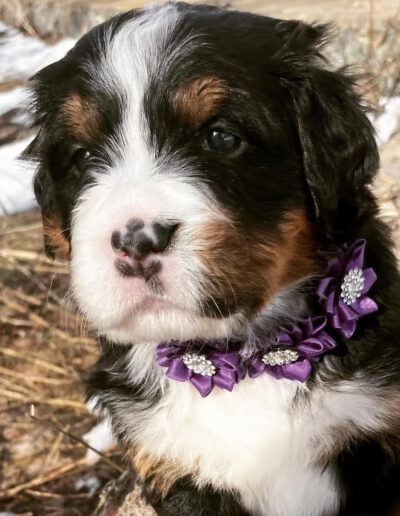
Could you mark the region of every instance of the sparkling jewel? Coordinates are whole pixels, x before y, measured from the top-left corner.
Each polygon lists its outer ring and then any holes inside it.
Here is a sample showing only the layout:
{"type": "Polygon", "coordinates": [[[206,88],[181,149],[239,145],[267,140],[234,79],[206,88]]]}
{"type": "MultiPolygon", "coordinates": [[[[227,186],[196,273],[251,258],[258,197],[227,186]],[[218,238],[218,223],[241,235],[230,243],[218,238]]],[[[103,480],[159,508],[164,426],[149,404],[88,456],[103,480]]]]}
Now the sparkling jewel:
{"type": "Polygon", "coordinates": [[[191,370],[195,373],[199,374],[203,376],[213,376],[216,372],[216,368],[213,364],[212,361],[207,359],[205,355],[201,354],[190,353],[186,353],[183,357],[183,361],[187,368],[191,370]]]}
{"type": "Polygon", "coordinates": [[[353,304],[361,295],[362,290],[364,286],[364,279],[363,275],[362,270],[358,268],[354,268],[349,271],[344,278],[343,282],[341,286],[341,296],[346,304],[349,305],[353,304]]]}
{"type": "Polygon", "coordinates": [[[262,356],[262,360],[266,365],[275,366],[277,365],[280,366],[292,363],[297,361],[299,357],[299,353],[295,350],[289,349],[280,349],[275,351],[271,351],[262,356]]]}

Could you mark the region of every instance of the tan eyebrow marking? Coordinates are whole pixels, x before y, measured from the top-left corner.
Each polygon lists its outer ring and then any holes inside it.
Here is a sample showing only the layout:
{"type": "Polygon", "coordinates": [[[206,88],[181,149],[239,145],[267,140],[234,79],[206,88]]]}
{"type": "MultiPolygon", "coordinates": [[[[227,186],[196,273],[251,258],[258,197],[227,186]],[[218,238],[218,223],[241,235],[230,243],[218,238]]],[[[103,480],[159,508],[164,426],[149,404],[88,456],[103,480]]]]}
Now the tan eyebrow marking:
{"type": "Polygon", "coordinates": [[[175,110],[182,120],[186,123],[195,128],[200,126],[211,117],[216,114],[220,104],[227,94],[226,84],[220,78],[212,76],[195,78],[183,83],[176,93],[174,101],[175,110]]]}
{"type": "Polygon", "coordinates": [[[140,450],[136,450],[132,457],[134,466],[137,473],[142,482],[146,481],[151,491],[158,494],[161,498],[165,498],[171,488],[179,479],[189,475],[196,475],[195,471],[190,471],[182,465],[172,460],[168,459],[154,457],[142,449],[140,450]]]}
{"type": "Polygon", "coordinates": [[[85,142],[91,143],[95,140],[99,133],[100,127],[99,118],[99,114],[93,104],[76,93],[75,93],[66,99],[62,108],[62,112],[67,126],[70,132],[79,139],[85,142]]]}

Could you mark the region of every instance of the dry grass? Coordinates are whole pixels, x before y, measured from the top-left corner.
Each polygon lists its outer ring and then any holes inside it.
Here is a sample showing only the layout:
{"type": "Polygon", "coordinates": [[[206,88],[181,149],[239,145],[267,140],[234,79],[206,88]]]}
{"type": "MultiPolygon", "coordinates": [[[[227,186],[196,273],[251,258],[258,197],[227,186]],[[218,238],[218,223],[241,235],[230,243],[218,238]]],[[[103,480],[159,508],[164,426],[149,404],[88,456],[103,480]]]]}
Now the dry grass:
{"type": "MultiPolygon", "coordinates": [[[[103,460],[93,467],[87,466],[85,459],[86,448],[82,443],[58,431],[54,425],[79,438],[93,426],[94,419],[85,406],[81,382],[97,355],[97,345],[88,333],[86,325],[68,300],[68,264],[60,262],[49,262],[43,254],[40,217],[36,211],[26,214],[0,219],[0,435],[1,449],[0,508],[18,513],[31,513],[37,515],[88,516],[96,504],[97,496],[75,489],[76,478],[98,477],[101,485],[120,473],[113,466],[103,460]],[[34,404],[37,418],[51,422],[51,426],[31,417],[30,404],[34,404]]],[[[108,454],[114,461],[119,462],[118,454],[114,451],[108,454]]]]}

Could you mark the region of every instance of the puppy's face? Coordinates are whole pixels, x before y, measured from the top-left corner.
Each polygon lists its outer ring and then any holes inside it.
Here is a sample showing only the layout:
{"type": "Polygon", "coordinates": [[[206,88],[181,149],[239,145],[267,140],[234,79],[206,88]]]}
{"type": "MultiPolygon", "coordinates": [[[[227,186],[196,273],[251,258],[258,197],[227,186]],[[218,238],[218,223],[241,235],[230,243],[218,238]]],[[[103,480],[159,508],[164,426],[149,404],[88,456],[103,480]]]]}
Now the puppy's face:
{"type": "Polygon", "coordinates": [[[63,60],[41,71],[34,80],[41,129],[29,152],[40,161],[34,187],[44,216],[46,246],[50,253],[62,250],[71,254],[73,290],[81,309],[101,332],[118,341],[222,335],[229,333],[237,322],[254,318],[284,287],[312,273],[316,232],[326,231],[326,220],[332,218],[342,199],[354,209],[356,188],[346,186],[362,164],[348,161],[349,136],[357,131],[372,139],[370,129],[344,79],[333,75],[337,85],[325,83],[326,94],[337,105],[334,120],[320,97],[314,99],[315,124],[310,124],[312,97],[330,73],[319,69],[317,46],[324,29],[212,8],[170,4],[120,16],[88,33],[63,60]],[[339,117],[351,108],[358,117],[345,129],[339,127],[339,117]],[[340,156],[345,170],[331,173],[333,155],[340,156]]]}

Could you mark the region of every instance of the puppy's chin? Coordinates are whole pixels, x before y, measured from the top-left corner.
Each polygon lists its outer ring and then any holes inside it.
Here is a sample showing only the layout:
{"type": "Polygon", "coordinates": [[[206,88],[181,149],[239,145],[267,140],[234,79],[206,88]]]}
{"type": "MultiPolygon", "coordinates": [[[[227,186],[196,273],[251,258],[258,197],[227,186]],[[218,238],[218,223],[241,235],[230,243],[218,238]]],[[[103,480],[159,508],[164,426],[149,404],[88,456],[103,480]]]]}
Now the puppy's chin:
{"type": "Polygon", "coordinates": [[[233,333],[238,333],[244,324],[243,316],[237,315],[221,319],[205,317],[170,306],[166,303],[155,299],[146,301],[137,311],[125,317],[121,323],[112,327],[105,328],[98,328],[99,332],[112,342],[125,344],[171,340],[185,340],[199,338],[208,339],[230,337],[233,333]]]}

